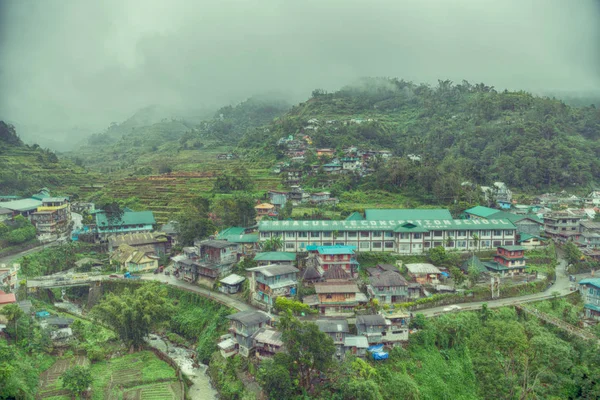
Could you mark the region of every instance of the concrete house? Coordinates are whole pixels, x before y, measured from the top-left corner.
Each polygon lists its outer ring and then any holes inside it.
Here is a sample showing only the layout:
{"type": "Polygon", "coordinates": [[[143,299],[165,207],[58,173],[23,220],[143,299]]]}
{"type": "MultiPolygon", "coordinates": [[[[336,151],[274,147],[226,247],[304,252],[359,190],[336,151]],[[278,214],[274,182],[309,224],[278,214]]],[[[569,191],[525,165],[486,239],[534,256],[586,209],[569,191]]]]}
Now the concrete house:
{"type": "Polygon", "coordinates": [[[332,246],[316,246],[315,251],[316,265],[318,270],[325,272],[330,268],[334,266],[339,266],[351,277],[357,276],[359,264],[356,260],[355,250],[355,246],[337,245],[332,246]]]}
{"type": "Polygon", "coordinates": [[[552,212],[544,215],[544,230],[547,236],[553,239],[563,243],[571,239],[576,239],[579,235],[579,225],[582,217],[566,211],[560,211],[558,212],[552,212]]]}
{"type": "Polygon", "coordinates": [[[396,345],[400,342],[408,340],[408,326],[395,326],[387,319],[382,315],[377,314],[373,315],[361,315],[356,317],[356,323],[357,335],[366,337],[370,346],[382,343],[386,345],[396,345]]]}
{"type": "Polygon", "coordinates": [[[579,281],[579,290],[584,301],[584,309],[585,317],[591,319],[600,320],[600,278],[590,278],[579,281]]]}
{"type": "Polygon", "coordinates": [[[489,271],[501,274],[501,275],[510,274],[512,275],[524,273],[527,267],[526,264],[526,258],[524,255],[525,248],[522,246],[499,246],[493,262],[484,262],[484,264],[489,271]]]}
{"type": "Polygon", "coordinates": [[[271,307],[275,305],[275,299],[280,296],[286,297],[295,296],[298,283],[297,274],[299,270],[293,266],[287,265],[272,264],[270,265],[249,268],[247,271],[251,272],[250,283],[250,289],[252,298],[258,302],[271,307]]]}
{"type": "Polygon", "coordinates": [[[20,269],[20,264],[14,264],[10,265],[2,264],[0,266],[0,285],[4,286],[10,289],[11,293],[17,290],[19,286],[18,272],[20,269]]]}
{"type": "Polygon", "coordinates": [[[254,348],[254,339],[253,335],[261,329],[267,327],[271,321],[271,317],[267,314],[261,311],[244,311],[225,317],[230,320],[230,326],[229,331],[231,338],[219,343],[219,348],[229,356],[237,353],[246,358],[250,356],[251,352],[254,348]]]}
{"type": "Polygon", "coordinates": [[[194,244],[199,250],[199,257],[195,264],[197,268],[197,277],[212,280],[225,275],[231,271],[233,264],[237,262],[237,244],[228,241],[220,240],[204,240],[202,241],[195,241],[194,244]]]}
{"type": "Polygon", "coordinates": [[[156,224],[152,211],[144,211],[136,212],[126,209],[120,218],[108,218],[104,210],[96,210],[95,215],[96,228],[99,235],[116,234],[123,234],[133,232],[151,232],[156,224]]]}

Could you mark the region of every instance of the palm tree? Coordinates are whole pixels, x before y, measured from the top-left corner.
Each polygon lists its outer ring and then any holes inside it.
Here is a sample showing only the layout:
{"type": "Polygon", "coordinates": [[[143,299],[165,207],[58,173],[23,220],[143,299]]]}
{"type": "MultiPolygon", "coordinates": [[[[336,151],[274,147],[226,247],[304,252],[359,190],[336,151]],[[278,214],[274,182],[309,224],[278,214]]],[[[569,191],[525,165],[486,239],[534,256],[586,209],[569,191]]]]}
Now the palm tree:
{"type": "Polygon", "coordinates": [[[262,251],[277,251],[283,247],[283,243],[282,238],[281,236],[274,236],[262,243],[261,248],[262,251]]]}

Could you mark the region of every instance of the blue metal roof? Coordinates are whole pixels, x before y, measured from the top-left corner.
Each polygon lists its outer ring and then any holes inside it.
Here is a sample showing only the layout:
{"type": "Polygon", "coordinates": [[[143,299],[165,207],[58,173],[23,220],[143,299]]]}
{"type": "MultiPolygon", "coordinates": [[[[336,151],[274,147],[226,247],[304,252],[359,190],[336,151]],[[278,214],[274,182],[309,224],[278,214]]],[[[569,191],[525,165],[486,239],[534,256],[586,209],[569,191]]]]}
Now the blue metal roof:
{"type": "Polygon", "coordinates": [[[587,278],[580,281],[579,282],[580,285],[588,285],[593,286],[597,288],[600,288],[600,278],[587,278]]]}
{"type": "Polygon", "coordinates": [[[356,246],[343,245],[334,245],[332,246],[317,246],[316,249],[320,254],[332,255],[343,254],[354,254],[354,252],[356,248],[356,246]]]}

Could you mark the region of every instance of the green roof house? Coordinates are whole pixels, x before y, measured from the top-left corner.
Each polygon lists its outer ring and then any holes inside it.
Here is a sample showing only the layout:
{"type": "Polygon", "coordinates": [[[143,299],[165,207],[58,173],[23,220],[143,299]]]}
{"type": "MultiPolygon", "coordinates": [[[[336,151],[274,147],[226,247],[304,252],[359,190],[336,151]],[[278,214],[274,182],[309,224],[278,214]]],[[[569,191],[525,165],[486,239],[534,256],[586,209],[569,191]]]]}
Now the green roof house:
{"type": "Polygon", "coordinates": [[[273,264],[293,265],[296,259],[296,254],[289,252],[260,252],[262,253],[257,253],[254,259],[257,262],[258,266],[273,264]]]}
{"type": "Polygon", "coordinates": [[[481,273],[488,272],[488,271],[485,265],[477,256],[474,255],[471,257],[462,264],[460,268],[465,274],[468,273],[471,268],[473,268],[477,270],[477,271],[481,273]]]}
{"type": "Polygon", "coordinates": [[[447,209],[365,209],[366,220],[369,221],[401,220],[409,221],[420,220],[451,220],[453,219],[450,213],[447,209]]]}
{"type": "Polygon", "coordinates": [[[108,218],[105,212],[102,211],[95,214],[96,225],[98,233],[102,234],[111,233],[122,233],[137,232],[152,231],[156,223],[152,211],[141,211],[137,212],[133,211],[124,211],[120,218],[108,218]]]}

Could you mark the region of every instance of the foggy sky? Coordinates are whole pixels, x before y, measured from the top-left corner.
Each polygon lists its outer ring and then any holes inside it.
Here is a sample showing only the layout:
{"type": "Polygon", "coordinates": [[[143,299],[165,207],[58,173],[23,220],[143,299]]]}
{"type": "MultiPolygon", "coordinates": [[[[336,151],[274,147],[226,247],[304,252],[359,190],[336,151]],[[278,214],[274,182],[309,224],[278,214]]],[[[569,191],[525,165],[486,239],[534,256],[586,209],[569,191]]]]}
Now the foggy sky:
{"type": "Polygon", "coordinates": [[[487,83],[499,89],[522,89],[539,92],[600,90],[600,2],[595,0],[275,0],[0,0],[0,117],[39,134],[60,135],[61,130],[99,131],[113,121],[121,122],[142,107],[156,103],[184,110],[237,102],[253,94],[274,91],[290,93],[296,102],[306,99],[314,88],[335,90],[361,76],[387,76],[422,82],[434,82],[438,79],[487,83]]]}

